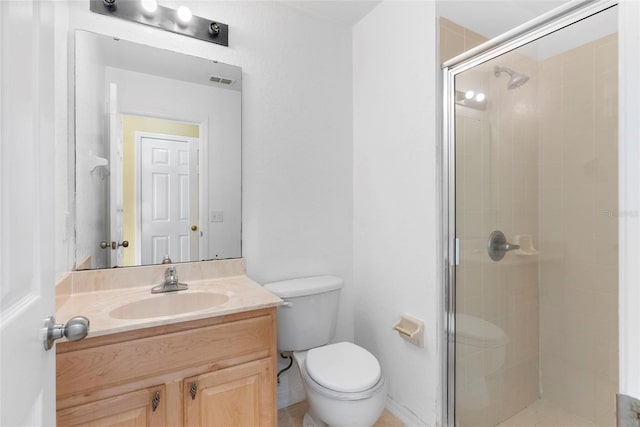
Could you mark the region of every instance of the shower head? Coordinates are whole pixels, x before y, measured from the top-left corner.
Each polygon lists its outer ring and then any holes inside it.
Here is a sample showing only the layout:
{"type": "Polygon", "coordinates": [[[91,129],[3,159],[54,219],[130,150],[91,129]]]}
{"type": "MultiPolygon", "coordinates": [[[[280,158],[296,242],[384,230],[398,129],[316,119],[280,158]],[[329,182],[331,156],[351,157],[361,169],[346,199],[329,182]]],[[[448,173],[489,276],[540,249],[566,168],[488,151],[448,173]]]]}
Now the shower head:
{"type": "Polygon", "coordinates": [[[494,66],[494,73],[496,77],[499,77],[502,72],[505,72],[510,75],[510,79],[508,83],[507,88],[510,90],[517,88],[525,84],[529,79],[529,77],[523,74],[518,73],[506,67],[494,66]]]}

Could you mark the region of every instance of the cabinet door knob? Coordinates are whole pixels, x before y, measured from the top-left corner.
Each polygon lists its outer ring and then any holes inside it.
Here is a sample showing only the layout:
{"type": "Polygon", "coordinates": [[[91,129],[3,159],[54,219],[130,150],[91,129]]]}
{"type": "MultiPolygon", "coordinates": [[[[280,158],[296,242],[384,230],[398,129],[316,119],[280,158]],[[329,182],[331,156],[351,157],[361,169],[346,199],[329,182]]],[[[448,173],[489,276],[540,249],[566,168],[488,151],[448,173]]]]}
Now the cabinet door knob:
{"type": "Polygon", "coordinates": [[[198,230],[198,226],[196,225],[192,225],[191,228],[192,231],[196,231],[198,230]]]}
{"type": "Polygon", "coordinates": [[[155,412],[160,402],[160,392],[158,391],[156,391],[153,398],[151,403],[152,407],[152,411],[155,412]]]}
{"type": "Polygon", "coordinates": [[[195,381],[193,381],[190,386],[190,387],[189,391],[193,401],[195,399],[197,392],[197,385],[195,381]]]}

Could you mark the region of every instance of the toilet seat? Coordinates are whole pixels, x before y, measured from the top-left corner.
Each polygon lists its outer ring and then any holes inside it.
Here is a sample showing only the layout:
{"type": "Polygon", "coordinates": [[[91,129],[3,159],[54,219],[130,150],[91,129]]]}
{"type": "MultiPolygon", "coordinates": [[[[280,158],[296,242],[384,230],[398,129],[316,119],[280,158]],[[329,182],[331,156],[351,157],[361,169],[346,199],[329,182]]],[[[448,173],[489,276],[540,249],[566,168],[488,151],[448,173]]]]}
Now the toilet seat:
{"type": "Polygon", "coordinates": [[[456,313],[456,341],[478,347],[488,348],[505,346],[509,341],[508,337],[502,329],[496,325],[485,320],[477,317],[461,313],[456,313]]]}
{"type": "Polygon", "coordinates": [[[340,393],[356,393],[368,390],[375,386],[381,379],[381,369],[378,361],[373,355],[363,348],[348,342],[341,342],[311,349],[307,354],[305,362],[305,367],[308,374],[315,383],[327,389],[340,393]]]}

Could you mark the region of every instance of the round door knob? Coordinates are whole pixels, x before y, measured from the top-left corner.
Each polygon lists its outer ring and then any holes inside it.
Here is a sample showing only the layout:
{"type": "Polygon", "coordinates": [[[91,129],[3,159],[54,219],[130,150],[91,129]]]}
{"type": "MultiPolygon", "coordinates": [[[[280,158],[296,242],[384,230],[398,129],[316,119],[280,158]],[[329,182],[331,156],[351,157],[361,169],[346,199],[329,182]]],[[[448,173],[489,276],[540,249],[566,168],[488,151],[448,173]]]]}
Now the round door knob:
{"type": "Polygon", "coordinates": [[[192,225],[191,228],[192,231],[196,231],[198,230],[198,226],[196,225],[192,225]]]}
{"type": "Polygon", "coordinates": [[[125,247],[125,248],[129,246],[129,242],[125,240],[120,243],[116,242],[118,241],[113,241],[111,242],[111,246],[112,250],[116,250],[119,247],[125,247]]]}
{"type": "Polygon", "coordinates": [[[90,324],[89,319],[83,316],[72,317],[67,324],[56,324],[55,317],[51,316],[45,320],[45,327],[44,346],[45,350],[50,350],[53,346],[54,341],[63,337],[65,337],[70,341],[77,341],[83,339],[88,335],[90,324]]]}
{"type": "Polygon", "coordinates": [[[110,244],[108,242],[104,241],[100,242],[100,248],[105,249],[110,247],[110,244]]]}
{"type": "Polygon", "coordinates": [[[80,340],[84,338],[88,335],[90,322],[89,319],[83,316],[76,316],[68,321],[64,326],[64,336],[70,341],[76,341],[80,340]]]}

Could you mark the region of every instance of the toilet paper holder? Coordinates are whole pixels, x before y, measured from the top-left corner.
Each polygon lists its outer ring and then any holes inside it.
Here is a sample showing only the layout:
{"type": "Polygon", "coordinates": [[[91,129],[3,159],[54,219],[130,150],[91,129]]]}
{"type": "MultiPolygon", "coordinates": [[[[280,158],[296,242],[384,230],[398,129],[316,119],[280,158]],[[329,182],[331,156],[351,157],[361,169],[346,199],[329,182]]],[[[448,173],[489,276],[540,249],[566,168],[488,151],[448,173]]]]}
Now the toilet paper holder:
{"type": "Polygon", "coordinates": [[[400,336],[404,339],[419,347],[424,347],[424,322],[421,320],[407,314],[402,314],[399,321],[394,324],[393,329],[397,331],[400,336]]]}

